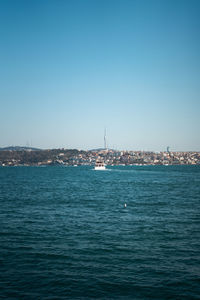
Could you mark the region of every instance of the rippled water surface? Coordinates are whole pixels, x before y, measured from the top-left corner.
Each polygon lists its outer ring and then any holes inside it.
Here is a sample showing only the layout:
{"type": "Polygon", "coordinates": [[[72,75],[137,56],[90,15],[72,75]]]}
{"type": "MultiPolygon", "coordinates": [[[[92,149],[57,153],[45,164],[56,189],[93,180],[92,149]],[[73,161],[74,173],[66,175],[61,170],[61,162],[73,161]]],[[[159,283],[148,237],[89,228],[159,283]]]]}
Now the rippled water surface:
{"type": "Polygon", "coordinates": [[[95,299],[199,299],[200,291],[200,166],[133,166],[131,167],[113,167],[106,171],[95,171],[90,167],[0,167],[0,298],[13,299],[95,299]]]}

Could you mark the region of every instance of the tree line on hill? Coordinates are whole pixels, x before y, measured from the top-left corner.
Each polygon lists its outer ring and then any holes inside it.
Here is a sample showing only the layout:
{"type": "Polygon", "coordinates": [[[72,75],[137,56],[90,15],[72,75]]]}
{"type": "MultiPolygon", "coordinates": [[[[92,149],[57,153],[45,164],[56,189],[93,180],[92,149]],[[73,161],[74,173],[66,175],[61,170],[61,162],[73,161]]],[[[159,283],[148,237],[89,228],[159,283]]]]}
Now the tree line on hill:
{"type": "Polygon", "coordinates": [[[73,157],[79,154],[85,152],[74,149],[66,150],[56,149],[52,149],[50,150],[39,150],[27,151],[28,150],[17,151],[5,150],[1,151],[0,149],[0,160],[1,164],[6,163],[9,161],[15,161],[19,163],[17,164],[37,164],[37,163],[45,161],[50,160],[52,161],[52,165],[54,163],[61,158],[60,155],[62,155],[62,159],[68,160],[71,157],[73,157]]]}

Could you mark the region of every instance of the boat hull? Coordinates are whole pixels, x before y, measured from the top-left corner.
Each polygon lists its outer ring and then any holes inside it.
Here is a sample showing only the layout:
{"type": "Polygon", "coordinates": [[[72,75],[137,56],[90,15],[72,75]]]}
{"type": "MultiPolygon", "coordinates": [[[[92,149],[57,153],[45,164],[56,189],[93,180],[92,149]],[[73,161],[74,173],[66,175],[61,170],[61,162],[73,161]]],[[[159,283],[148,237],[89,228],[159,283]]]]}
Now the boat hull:
{"type": "Polygon", "coordinates": [[[95,166],[94,170],[106,170],[105,166],[95,166]]]}

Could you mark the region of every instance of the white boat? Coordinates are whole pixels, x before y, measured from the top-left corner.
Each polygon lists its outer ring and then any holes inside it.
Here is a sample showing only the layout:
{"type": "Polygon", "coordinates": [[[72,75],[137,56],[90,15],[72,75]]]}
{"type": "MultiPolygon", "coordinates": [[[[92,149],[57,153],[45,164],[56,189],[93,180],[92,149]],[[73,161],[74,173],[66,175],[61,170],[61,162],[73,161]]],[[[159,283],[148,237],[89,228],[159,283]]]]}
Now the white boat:
{"type": "MultiPolygon", "coordinates": [[[[95,165],[94,170],[106,170],[106,167],[104,162],[102,158],[99,156],[96,161],[95,165]]],[[[104,150],[107,150],[106,143],[106,129],[104,132],[104,150]]]]}
{"type": "Polygon", "coordinates": [[[103,160],[97,159],[95,164],[95,168],[93,169],[98,170],[106,170],[105,164],[104,164],[103,160]]]}

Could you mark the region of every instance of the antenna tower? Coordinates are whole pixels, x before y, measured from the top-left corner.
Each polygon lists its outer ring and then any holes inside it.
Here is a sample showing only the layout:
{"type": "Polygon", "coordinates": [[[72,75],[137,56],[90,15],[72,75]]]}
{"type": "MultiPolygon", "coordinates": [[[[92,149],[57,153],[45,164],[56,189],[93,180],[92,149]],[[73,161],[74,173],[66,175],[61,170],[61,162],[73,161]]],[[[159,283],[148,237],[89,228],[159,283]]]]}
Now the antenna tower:
{"type": "Polygon", "coordinates": [[[104,149],[108,148],[107,147],[106,142],[106,128],[104,131],[104,149]]]}

